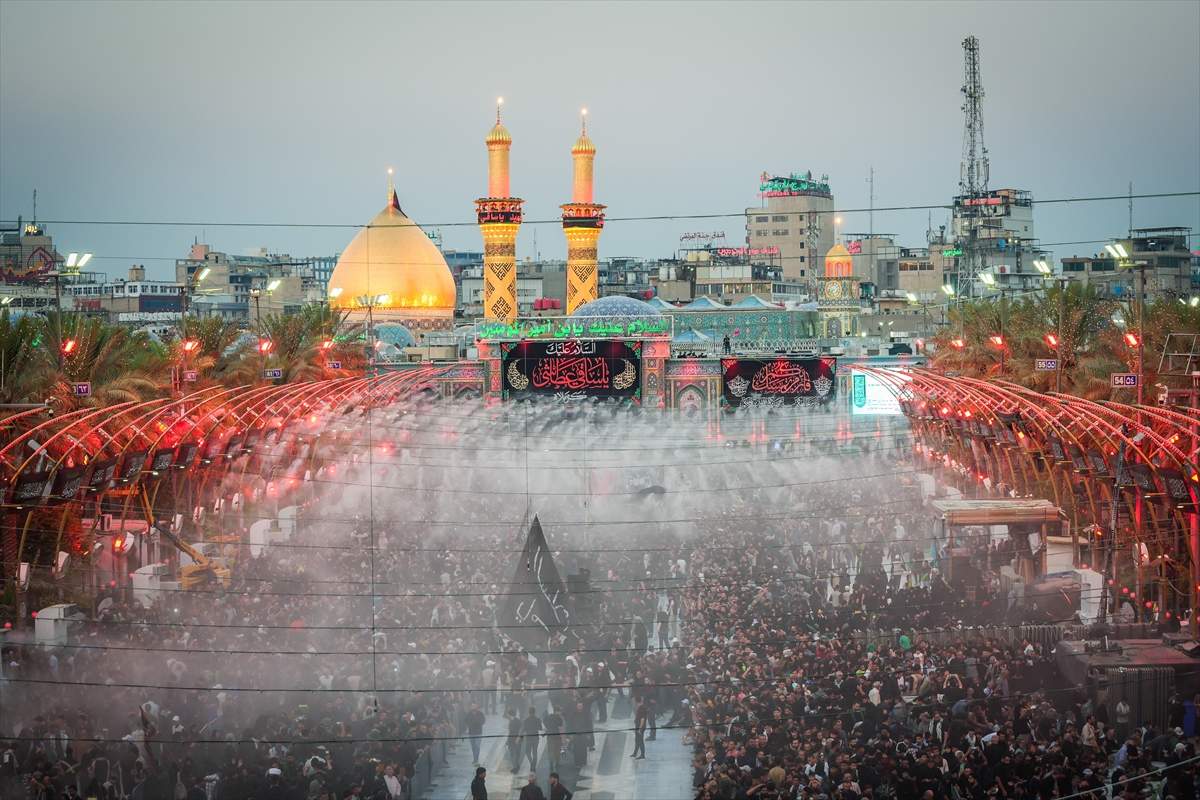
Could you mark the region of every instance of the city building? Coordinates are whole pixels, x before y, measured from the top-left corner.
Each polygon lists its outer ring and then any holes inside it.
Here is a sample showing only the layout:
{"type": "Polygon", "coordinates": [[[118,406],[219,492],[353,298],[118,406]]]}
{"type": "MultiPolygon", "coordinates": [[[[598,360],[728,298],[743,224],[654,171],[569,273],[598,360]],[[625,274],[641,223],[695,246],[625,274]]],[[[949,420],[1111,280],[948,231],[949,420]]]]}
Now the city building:
{"type": "Polygon", "coordinates": [[[329,267],[332,257],[315,257],[294,260],[289,254],[269,254],[266,248],[250,248],[240,256],[214,251],[206,244],[194,243],[188,258],[175,260],[176,284],[187,286],[189,313],[248,319],[253,315],[296,311],[304,305],[323,301],[331,272],[329,267]]]}
{"type": "Polygon", "coordinates": [[[768,246],[778,248],[778,259],[784,280],[797,282],[807,280],[820,272],[820,254],[827,252],[833,244],[833,218],[834,200],[829,188],[828,175],[816,181],[810,172],[803,175],[771,176],[764,172],[760,177],[761,182],[759,196],[764,199],[762,208],[746,208],[746,246],[753,249],[768,246]]]}
{"type": "MultiPolygon", "coordinates": [[[[65,272],[67,259],[56,251],[52,238],[46,231],[45,226],[34,222],[25,224],[20,216],[16,222],[0,223],[0,305],[11,308],[53,308],[57,302],[64,308],[72,307],[73,301],[69,292],[63,302],[62,283],[67,276],[53,277],[58,273],[65,272]]],[[[79,263],[72,265],[74,273],[78,271],[79,263]]]]}
{"type": "Polygon", "coordinates": [[[119,278],[112,281],[74,280],[64,284],[61,291],[72,296],[76,309],[91,313],[102,313],[115,320],[122,313],[140,312],[144,313],[167,312],[179,313],[181,306],[181,283],[147,280],[144,266],[133,265],[128,272],[128,279],[119,278]]]}
{"type": "Polygon", "coordinates": [[[1024,190],[1001,189],[988,191],[978,196],[956,196],[952,202],[951,249],[962,250],[952,270],[947,270],[944,276],[946,283],[954,287],[959,294],[980,296],[988,287],[977,276],[988,273],[994,276],[994,287],[1017,291],[1039,287],[1045,276],[1034,265],[1034,261],[1049,261],[1049,255],[1038,246],[1035,233],[1032,193],[1024,190]]]}
{"type": "Polygon", "coordinates": [[[1197,294],[1200,287],[1195,267],[1197,260],[1190,248],[1191,227],[1157,227],[1131,230],[1129,235],[1115,240],[1105,248],[1106,254],[1085,258],[1061,259],[1062,273],[1066,276],[1102,286],[1106,295],[1125,298],[1138,296],[1140,275],[1144,269],[1146,284],[1146,298],[1154,300],[1188,299],[1197,294]]]}
{"type": "Polygon", "coordinates": [[[881,293],[888,290],[898,290],[900,286],[899,264],[903,249],[895,243],[895,234],[863,234],[843,234],[846,249],[852,257],[854,274],[862,277],[864,281],[874,284],[881,293]]]}
{"type": "MultiPolygon", "coordinates": [[[[476,319],[485,316],[485,302],[486,298],[485,277],[480,273],[462,276],[460,280],[457,309],[458,316],[468,319],[476,319]]],[[[543,289],[544,274],[517,274],[516,284],[517,316],[526,315],[533,311],[535,302],[546,296],[543,289]]],[[[562,294],[565,295],[565,283],[562,288],[562,294]]]]}
{"type": "Polygon", "coordinates": [[[356,234],[341,255],[331,277],[327,296],[331,307],[347,310],[355,319],[397,323],[413,331],[452,331],[456,298],[456,284],[445,259],[430,237],[402,211],[395,188],[390,186],[388,202],[384,209],[356,234]]]}

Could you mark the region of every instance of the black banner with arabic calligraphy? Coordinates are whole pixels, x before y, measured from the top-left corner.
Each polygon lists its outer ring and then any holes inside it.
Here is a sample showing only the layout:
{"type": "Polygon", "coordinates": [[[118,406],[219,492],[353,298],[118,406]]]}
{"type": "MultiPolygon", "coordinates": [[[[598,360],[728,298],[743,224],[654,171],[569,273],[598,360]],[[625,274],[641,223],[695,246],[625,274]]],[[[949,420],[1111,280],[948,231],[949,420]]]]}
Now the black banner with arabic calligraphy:
{"type": "Polygon", "coordinates": [[[560,577],[536,514],[532,520],[523,551],[508,590],[499,618],[499,627],[507,635],[521,644],[526,650],[544,651],[550,648],[550,638],[559,632],[568,633],[572,624],[566,588],[560,577]]]}
{"type": "Polygon", "coordinates": [[[553,395],[575,398],[640,398],[640,342],[565,339],[553,341],[525,341],[505,346],[503,364],[505,397],[534,394],[553,395]]]}
{"type": "Polygon", "coordinates": [[[726,359],[722,360],[723,374],[723,403],[732,408],[750,408],[824,404],[833,400],[835,395],[836,358],[790,358],[782,357],[774,359],[726,359]]]}

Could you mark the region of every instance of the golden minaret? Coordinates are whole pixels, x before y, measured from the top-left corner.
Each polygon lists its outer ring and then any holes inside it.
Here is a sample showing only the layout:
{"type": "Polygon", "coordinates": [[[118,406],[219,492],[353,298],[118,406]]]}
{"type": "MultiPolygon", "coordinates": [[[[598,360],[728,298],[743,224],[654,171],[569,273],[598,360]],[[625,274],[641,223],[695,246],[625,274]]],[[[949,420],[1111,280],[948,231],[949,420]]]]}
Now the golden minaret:
{"type": "Polygon", "coordinates": [[[585,108],[582,134],[572,147],[574,162],[574,180],[573,203],[561,206],[563,213],[562,224],[568,243],[567,284],[567,314],[572,313],[580,306],[598,298],[598,268],[597,245],[604,223],[604,206],[593,203],[593,170],[596,148],[586,134],[586,112],[585,108]]]}
{"type": "Polygon", "coordinates": [[[497,106],[497,121],[486,137],[489,159],[489,178],[488,197],[477,200],[477,219],[482,231],[484,243],[484,316],[489,319],[512,320],[517,316],[517,293],[516,242],[518,230],[522,220],[521,199],[510,197],[510,177],[509,160],[512,141],[510,133],[500,123],[500,100],[497,106]]]}

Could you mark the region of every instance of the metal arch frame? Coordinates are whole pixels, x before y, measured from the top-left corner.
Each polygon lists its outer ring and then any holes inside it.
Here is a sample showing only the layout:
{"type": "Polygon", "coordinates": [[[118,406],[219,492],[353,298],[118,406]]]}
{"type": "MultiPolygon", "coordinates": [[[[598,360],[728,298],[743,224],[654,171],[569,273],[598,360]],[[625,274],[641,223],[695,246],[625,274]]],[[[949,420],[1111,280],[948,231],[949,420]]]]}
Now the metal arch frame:
{"type": "MultiPolygon", "coordinates": [[[[1178,446],[1180,434],[1194,446],[1200,421],[1195,415],[1169,409],[1096,402],[1062,394],[1044,394],[1004,381],[991,381],[973,378],[952,378],[922,370],[911,370],[912,380],[902,384],[915,404],[905,409],[926,445],[952,456],[964,447],[940,409],[948,405],[966,404],[977,416],[994,418],[1003,405],[1012,405],[1030,426],[1029,432],[1045,440],[1052,431],[1057,438],[1082,450],[1098,450],[1110,469],[1113,448],[1123,444],[1135,457],[1130,461],[1146,467],[1157,486],[1148,490],[1133,485],[1117,488],[1115,478],[1102,477],[1090,463],[1082,466],[1075,461],[1049,463],[1047,473],[1060,506],[1058,466],[1068,488],[1077,493],[1081,482],[1094,520],[1100,521],[1100,503],[1118,501],[1131,511],[1132,541],[1152,543],[1157,550],[1171,550],[1168,537],[1172,530],[1178,536],[1191,535],[1190,561],[1195,578],[1197,507],[1199,467],[1185,448],[1178,446]],[[1187,478],[1192,502],[1161,501],[1156,490],[1170,489],[1159,469],[1169,466],[1187,478]],[[931,413],[918,415],[914,410],[918,397],[923,404],[933,404],[931,413]]],[[[1178,602],[1193,601],[1200,586],[1183,591],[1174,585],[1172,593],[1178,602]]],[[[899,379],[889,379],[887,372],[864,367],[884,379],[898,395],[899,379]]],[[[1038,451],[1022,446],[1026,459],[1036,458],[1038,451]]],[[[1185,546],[1177,538],[1175,544],[1182,562],[1185,546]]],[[[1082,511],[1074,494],[1076,514],[1082,511]]],[[[1033,442],[1039,449],[1045,446],[1034,438],[1033,442]]]]}

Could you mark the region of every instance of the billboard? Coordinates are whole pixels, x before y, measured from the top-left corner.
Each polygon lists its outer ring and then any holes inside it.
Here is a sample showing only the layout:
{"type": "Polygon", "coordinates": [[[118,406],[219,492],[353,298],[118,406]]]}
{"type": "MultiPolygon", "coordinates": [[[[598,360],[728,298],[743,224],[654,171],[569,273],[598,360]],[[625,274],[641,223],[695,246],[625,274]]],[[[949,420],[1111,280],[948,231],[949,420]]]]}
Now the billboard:
{"type": "Polygon", "coordinates": [[[770,408],[788,406],[814,406],[827,404],[835,397],[836,358],[812,358],[780,357],[776,358],[743,358],[722,360],[723,387],[722,404],[730,408],[770,408]]]}
{"type": "Polygon", "coordinates": [[[852,374],[850,406],[852,415],[902,415],[902,411],[897,396],[887,382],[871,374],[856,371],[852,374]]]}
{"type": "Polygon", "coordinates": [[[503,345],[503,386],[505,399],[527,395],[552,395],[564,399],[605,398],[640,399],[641,342],[566,339],[555,341],[526,341],[503,345]]]}

